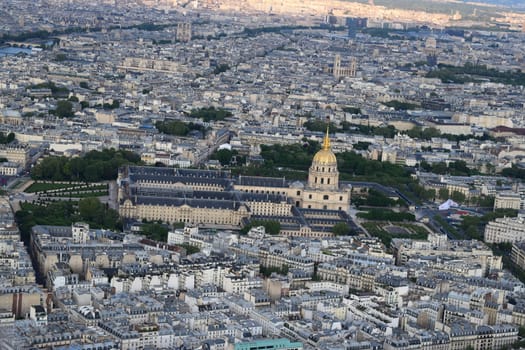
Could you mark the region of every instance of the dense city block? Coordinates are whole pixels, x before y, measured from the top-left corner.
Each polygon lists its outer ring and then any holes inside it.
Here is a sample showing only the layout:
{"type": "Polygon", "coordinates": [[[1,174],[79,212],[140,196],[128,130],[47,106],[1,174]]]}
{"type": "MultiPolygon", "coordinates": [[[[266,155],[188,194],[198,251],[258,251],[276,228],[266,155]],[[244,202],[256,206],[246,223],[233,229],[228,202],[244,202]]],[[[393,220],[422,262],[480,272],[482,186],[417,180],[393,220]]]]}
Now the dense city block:
{"type": "Polygon", "coordinates": [[[442,0],[191,0],[3,0],[0,6],[0,350],[113,350],[188,349],[217,350],[413,350],[493,350],[525,347],[525,51],[525,5],[517,0],[446,1],[442,0]]]}

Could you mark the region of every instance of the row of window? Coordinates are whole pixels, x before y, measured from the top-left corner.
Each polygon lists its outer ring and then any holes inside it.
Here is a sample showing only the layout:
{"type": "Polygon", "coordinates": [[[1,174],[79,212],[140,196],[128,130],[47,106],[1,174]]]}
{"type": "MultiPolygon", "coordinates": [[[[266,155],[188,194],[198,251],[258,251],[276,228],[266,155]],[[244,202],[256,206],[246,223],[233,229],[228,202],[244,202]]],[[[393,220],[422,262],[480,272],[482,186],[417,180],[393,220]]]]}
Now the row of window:
{"type": "MultiPolygon", "coordinates": [[[[326,172],[325,171],[325,167],[316,167],[316,171],[326,172]]],[[[327,173],[328,172],[330,173],[332,168],[330,167],[328,167],[327,169],[327,173]]]]}
{"type": "MultiPolygon", "coordinates": [[[[321,178],[320,180],[320,184],[324,184],[324,178],[321,178]]],[[[330,178],[327,178],[327,180],[326,184],[330,185],[330,178]]],[[[317,185],[318,181],[318,179],[316,176],[315,178],[315,182],[317,185]]]]}
{"type": "MultiPolygon", "coordinates": [[[[323,210],[327,210],[327,208],[328,210],[327,205],[323,205],[323,210]]],[[[311,205],[307,205],[308,210],[309,209],[312,209],[312,206],[311,205]]],[[[342,208],[343,207],[338,207],[338,211],[339,209],[341,212],[342,208]]]]}
{"type": "MultiPolygon", "coordinates": [[[[323,200],[329,200],[329,195],[323,195],[323,200]]],[[[313,195],[311,194],[309,194],[308,199],[312,199],[313,197],[313,195]]],[[[339,196],[339,201],[343,201],[343,196],[339,196]]]]}
{"type": "MultiPolygon", "coordinates": [[[[260,194],[258,193],[265,194],[279,194],[286,195],[286,193],[285,191],[279,192],[281,191],[277,191],[271,190],[273,191],[268,190],[264,191],[265,190],[250,190],[246,189],[241,191],[248,193],[253,193],[260,194]]],[[[298,196],[300,192],[301,191],[298,191],[298,196]]]]}

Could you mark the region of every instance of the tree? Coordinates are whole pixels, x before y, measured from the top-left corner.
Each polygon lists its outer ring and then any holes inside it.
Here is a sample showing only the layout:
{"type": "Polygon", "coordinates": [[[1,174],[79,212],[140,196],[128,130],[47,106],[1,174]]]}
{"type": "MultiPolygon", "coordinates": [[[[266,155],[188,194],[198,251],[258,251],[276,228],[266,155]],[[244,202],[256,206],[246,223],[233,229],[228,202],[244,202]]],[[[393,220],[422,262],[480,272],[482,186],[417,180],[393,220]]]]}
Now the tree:
{"type": "Polygon", "coordinates": [[[265,160],[265,162],[272,162],[273,165],[280,167],[285,167],[298,170],[306,170],[310,167],[314,154],[321,148],[317,142],[306,141],[304,144],[282,145],[275,145],[269,146],[265,145],[261,145],[261,155],[265,160]]]}
{"type": "Polygon", "coordinates": [[[435,190],[431,189],[426,189],[418,183],[409,183],[408,189],[412,191],[416,197],[417,198],[424,201],[429,200],[434,200],[436,195],[436,194],[435,190]]]}
{"type": "Polygon", "coordinates": [[[451,195],[451,199],[458,203],[465,202],[466,196],[462,193],[458,191],[452,191],[451,195]]]}
{"type": "Polygon", "coordinates": [[[84,177],[86,181],[91,182],[96,182],[101,178],[103,178],[102,174],[103,170],[102,166],[103,166],[102,162],[96,162],[86,166],[84,170],[84,177]]]}
{"type": "Polygon", "coordinates": [[[81,174],[83,174],[85,170],[86,165],[82,158],[72,158],[64,168],[64,169],[69,176],[70,179],[75,180],[80,180],[81,178],[81,174]]]}
{"type": "Polygon", "coordinates": [[[492,208],[494,207],[495,197],[493,196],[482,196],[478,197],[475,197],[471,198],[471,202],[479,207],[486,208],[492,208]]]}
{"type": "Polygon", "coordinates": [[[78,206],[79,213],[83,220],[90,222],[95,222],[100,223],[104,216],[104,207],[102,203],[97,198],[93,197],[87,197],[89,198],[84,198],[79,201],[78,206]]]}
{"type": "Polygon", "coordinates": [[[6,136],[4,133],[0,132],[0,144],[6,144],[10,143],[15,140],[15,134],[11,132],[6,136]]]}
{"type": "Polygon", "coordinates": [[[350,226],[346,223],[342,222],[339,222],[332,227],[332,233],[337,236],[341,236],[350,235],[352,234],[350,226]]]}
{"type": "Polygon", "coordinates": [[[84,89],[89,89],[89,86],[87,82],[83,81],[79,83],[79,86],[84,89]]]}
{"type": "Polygon", "coordinates": [[[232,116],[233,114],[230,112],[220,108],[218,109],[212,106],[207,108],[193,109],[189,116],[193,118],[202,118],[204,122],[216,121],[220,121],[232,116]]]}
{"type": "Polygon", "coordinates": [[[70,118],[74,117],[73,106],[71,102],[66,100],[59,100],[57,103],[56,109],[54,110],[54,114],[59,117],[62,118],[70,118]]]}
{"type": "Polygon", "coordinates": [[[431,165],[427,162],[423,160],[423,162],[422,160],[420,164],[419,162],[419,167],[425,171],[432,171],[432,165],[431,165]]]}
{"type": "Polygon", "coordinates": [[[221,64],[217,66],[216,66],[214,70],[214,74],[219,74],[225,72],[230,69],[230,66],[227,64],[221,64]]]}
{"type": "Polygon", "coordinates": [[[525,327],[521,326],[520,326],[518,330],[518,335],[523,338],[524,336],[525,338],[525,327]]]}
{"type": "Polygon", "coordinates": [[[31,171],[32,178],[36,180],[49,180],[60,181],[67,180],[95,182],[103,180],[112,180],[116,179],[119,167],[126,164],[133,163],[141,163],[140,156],[130,151],[109,149],[105,149],[101,151],[90,151],[81,158],[51,157],[46,157],[39,163],[35,165],[31,171]]]}
{"type": "Polygon", "coordinates": [[[406,134],[412,138],[414,138],[426,140],[430,140],[431,138],[438,137],[442,134],[441,133],[438,129],[431,127],[423,129],[422,127],[416,126],[406,132],[406,134]]]}
{"type": "Polygon", "coordinates": [[[184,244],[180,244],[176,245],[178,246],[185,249],[186,250],[186,254],[189,255],[194,254],[200,252],[200,250],[198,247],[194,246],[191,245],[187,243],[182,243],[184,244]]]}
{"type": "Polygon", "coordinates": [[[289,270],[289,269],[288,265],[283,265],[281,268],[277,267],[266,267],[260,264],[259,273],[265,277],[270,277],[272,273],[275,273],[283,275],[287,275],[289,270]]]}
{"type": "Polygon", "coordinates": [[[438,137],[441,135],[441,131],[438,129],[431,127],[424,129],[421,136],[422,139],[429,140],[433,138],[438,137]]]}
{"type": "Polygon", "coordinates": [[[207,131],[204,125],[196,123],[186,123],[182,121],[178,120],[166,120],[162,121],[157,121],[154,126],[162,133],[179,136],[184,136],[188,135],[192,131],[199,131],[204,134],[207,131]]]}
{"type": "Polygon", "coordinates": [[[438,174],[446,174],[449,172],[449,168],[447,166],[445,162],[437,162],[439,163],[432,164],[432,172],[438,174]]]}
{"type": "Polygon", "coordinates": [[[79,215],[81,220],[86,222],[92,226],[96,228],[100,228],[121,229],[121,224],[119,221],[119,215],[117,211],[110,208],[108,208],[95,197],[82,198],[78,203],[78,207],[79,215]]]}
{"type": "Polygon", "coordinates": [[[473,226],[468,226],[466,230],[465,229],[465,234],[472,239],[483,240],[483,234],[481,234],[479,229],[477,227],[473,226]]]}
{"type": "Polygon", "coordinates": [[[438,78],[444,83],[456,83],[463,84],[469,82],[481,82],[480,76],[492,82],[513,85],[525,85],[525,74],[519,70],[517,71],[514,70],[500,71],[494,68],[489,68],[485,65],[476,64],[476,63],[467,62],[462,66],[456,66],[441,64],[438,65],[438,69],[430,70],[425,77],[438,78]]]}
{"type": "Polygon", "coordinates": [[[117,229],[122,230],[122,224],[120,221],[120,217],[118,211],[110,208],[106,208],[103,219],[100,226],[104,227],[113,228],[117,229]]]}
{"type": "Polygon", "coordinates": [[[111,104],[108,103],[104,103],[103,106],[104,109],[116,109],[120,107],[120,102],[117,100],[113,100],[111,104]]]}
{"type": "Polygon", "coordinates": [[[211,155],[210,159],[214,159],[218,160],[222,164],[220,165],[226,166],[230,164],[233,156],[237,154],[237,152],[236,151],[232,151],[228,149],[222,149],[215,152],[215,153],[211,155]]]}
{"type": "Polygon", "coordinates": [[[60,62],[66,61],[67,57],[66,55],[62,53],[59,53],[55,55],[55,61],[60,62]]]}
{"type": "MultiPolygon", "coordinates": [[[[394,126],[390,125],[384,126],[371,126],[369,125],[353,124],[345,121],[341,123],[342,129],[341,131],[346,132],[358,133],[367,135],[382,136],[386,138],[392,138],[396,135],[398,131],[396,130],[394,126]]],[[[337,129],[333,129],[334,131],[338,131],[337,129]]]]}
{"type": "Polygon", "coordinates": [[[445,188],[440,188],[438,194],[439,192],[439,198],[442,199],[448,199],[449,197],[449,190],[445,188]]]}
{"type": "Polygon", "coordinates": [[[67,179],[64,171],[67,158],[63,157],[47,157],[39,163],[32,168],[31,173],[32,178],[36,180],[44,179],[49,180],[58,181],[62,181],[67,179]]]}
{"type": "Polygon", "coordinates": [[[467,163],[464,161],[457,161],[449,163],[449,167],[450,171],[452,175],[459,176],[468,176],[473,175],[477,173],[475,170],[468,168],[467,163]]]}
{"type": "Polygon", "coordinates": [[[311,119],[307,121],[302,125],[308,130],[311,131],[326,132],[328,126],[331,131],[335,131],[338,130],[338,129],[334,123],[324,121],[324,120],[315,119],[311,119]]]}
{"type": "Polygon", "coordinates": [[[396,111],[399,110],[409,110],[414,109],[418,107],[418,105],[416,104],[405,102],[400,101],[396,100],[392,100],[390,101],[382,103],[385,105],[385,106],[394,108],[396,111]]]}
{"type": "Polygon", "coordinates": [[[256,227],[263,226],[265,227],[265,231],[267,234],[274,235],[278,235],[280,232],[281,226],[280,222],[272,220],[253,220],[241,230],[241,234],[246,234],[251,228],[256,227]]]}
{"type": "Polygon", "coordinates": [[[155,123],[155,127],[161,132],[166,134],[180,136],[186,136],[190,130],[188,126],[184,122],[176,120],[172,121],[158,121],[155,123]]]}
{"type": "Polygon", "coordinates": [[[502,170],[501,175],[514,178],[525,179],[525,169],[524,169],[513,164],[511,168],[506,168],[502,170]]]}
{"type": "Polygon", "coordinates": [[[361,114],[361,109],[356,107],[346,106],[342,108],[343,111],[347,113],[354,114],[361,114]]]}
{"type": "Polygon", "coordinates": [[[363,218],[368,220],[387,221],[394,221],[398,222],[405,221],[415,221],[415,215],[407,212],[395,212],[391,210],[381,209],[372,209],[367,212],[357,212],[357,217],[363,218]]]}
{"type": "Polygon", "coordinates": [[[389,207],[394,206],[399,203],[398,202],[388,197],[383,193],[372,188],[368,190],[368,195],[365,201],[364,200],[364,205],[376,207],[389,207]]]}
{"type": "Polygon", "coordinates": [[[485,163],[485,170],[487,174],[495,174],[496,170],[496,168],[494,164],[490,163],[485,163]]]}
{"type": "Polygon", "coordinates": [[[169,230],[167,226],[160,223],[145,223],[141,226],[141,230],[143,234],[147,236],[149,238],[158,241],[166,242],[167,240],[168,232],[169,230]]]}
{"type": "Polygon", "coordinates": [[[371,144],[370,142],[358,141],[357,143],[353,145],[353,149],[358,150],[367,150],[371,144]]]}

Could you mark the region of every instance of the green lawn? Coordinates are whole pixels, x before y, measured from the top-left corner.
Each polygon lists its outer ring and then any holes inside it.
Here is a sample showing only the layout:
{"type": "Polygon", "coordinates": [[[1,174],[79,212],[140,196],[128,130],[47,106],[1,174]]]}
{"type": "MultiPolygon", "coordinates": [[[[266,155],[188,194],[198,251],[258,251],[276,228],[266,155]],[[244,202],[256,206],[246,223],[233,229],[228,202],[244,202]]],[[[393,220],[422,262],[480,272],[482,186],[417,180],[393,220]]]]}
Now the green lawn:
{"type": "Polygon", "coordinates": [[[90,184],[86,186],[85,184],[81,184],[74,187],[75,188],[70,188],[60,189],[53,192],[68,192],[73,190],[78,191],[83,191],[106,190],[108,189],[108,185],[104,184],[98,185],[92,185],[90,184]]]}
{"type": "Polygon", "coordinates": [[[80,184],[74,184],[76,183],[71,184],[61,183],[52,183],[34,182],[32,185],[27,188],[24,192],[29,193],[34,193],[52,190],[71,188],[77,187],[80,184]]]}
{"type": "Polygon", "coordinates": [[[87,185],[87,188],[85,183],[57,183],[39,182],[35,182],[24,191],[27,193],[35,193],[47,191],[53,191],[53,193],[62,197],[61,193],[80,192],[95,191],[102,192],[106,192],[109,186],[105,184],[95,185],[87,185]]]}
{"type": "Polygon", "coordinates": [[[428,235],[428,232],[425,228],[418,225],[407,223],[392,223],[392,224],[385,222],[366,222],[362,224],[362,225],[370,235],[380,238],[383,243],[387,248],[390,247],[391,242],[393,238],[406,238],[422,240],[427,239],[428,235]],[[398,226],[406,229],[411,232],[406,234],[398,233],[393,234],[388,232],[383,228],[390,225],[394,226],[398,226]]]}
{"type": "Polygon", "coordinates": [[[60,192],[56,194],[48,194],[53,197],[70,198],[79,198],[96,197],[107,196],[109,195],[108,191],[85,191],[80,193],[74,192],[60,192]]]}

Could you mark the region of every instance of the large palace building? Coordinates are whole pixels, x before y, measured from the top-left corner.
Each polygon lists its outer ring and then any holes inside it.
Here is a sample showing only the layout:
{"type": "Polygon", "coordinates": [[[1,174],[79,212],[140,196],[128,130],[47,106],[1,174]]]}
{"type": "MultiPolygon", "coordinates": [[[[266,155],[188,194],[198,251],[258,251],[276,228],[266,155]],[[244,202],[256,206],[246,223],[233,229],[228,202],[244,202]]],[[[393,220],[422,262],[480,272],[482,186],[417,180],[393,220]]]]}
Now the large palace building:
{"type": "Polygon", "coordinates": [[[183,222],[204,227],[239,228],[254,220],[273,220],[281,222],[281,234],[315,237],[330,236],[332,227],[340,222],[352,223],[347,213],[349,208],[351,188],[349,185],[340,186],[336,158],[331,149],[329,136],[327,131],[322,148],[314,157],[310,168],[307,182],[288,181],[284,178],[257,177],[247,176],[232,177],[229,172],[212,170],[200,170],[128,166],[119,170],[119,212],[125,218],[137,220],[159,220],[169,223],[183,222]]]}

